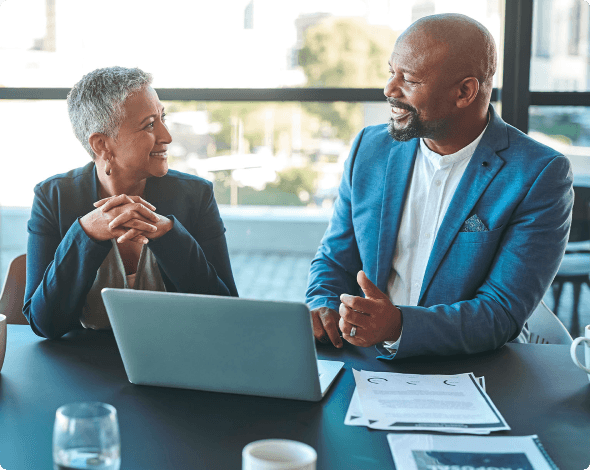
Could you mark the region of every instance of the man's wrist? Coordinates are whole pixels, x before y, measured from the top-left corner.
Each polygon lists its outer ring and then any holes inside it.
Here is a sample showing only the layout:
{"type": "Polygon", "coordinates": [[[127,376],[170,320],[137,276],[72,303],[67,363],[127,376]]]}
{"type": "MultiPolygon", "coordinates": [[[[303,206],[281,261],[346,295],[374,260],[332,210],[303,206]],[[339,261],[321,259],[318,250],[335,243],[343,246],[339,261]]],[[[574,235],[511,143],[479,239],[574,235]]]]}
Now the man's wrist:
{"type": "Polygon", "coordinates": [[[397,321],[395,321],[393,327],[392,325],[391,334],[383,341],[394,342],[399,340],[402,331],[403,321],[403,316],[400,307],[394,305],[395,310],[393,315],[397,317],[397,321]]]}

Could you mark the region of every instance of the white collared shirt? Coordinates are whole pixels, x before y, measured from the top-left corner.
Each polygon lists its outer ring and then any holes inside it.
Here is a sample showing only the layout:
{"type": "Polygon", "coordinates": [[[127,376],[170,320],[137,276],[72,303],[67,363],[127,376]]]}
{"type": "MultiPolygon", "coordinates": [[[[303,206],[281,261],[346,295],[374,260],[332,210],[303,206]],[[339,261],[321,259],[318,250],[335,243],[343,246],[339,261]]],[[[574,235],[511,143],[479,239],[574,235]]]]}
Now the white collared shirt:
{"type": "MultiPolygon", "coordinates": [[[[434,242],[441,224],[458,185],[470,160],[484,133],[485,129],[474,141],[454,154],[446,155],[439,155],[428,148],[421,138],[403,211],[388,283],[387,294],[394,305],[417,306],[426,268],[434,242]]],[[[384,346],[392,352],[397,349],[399,340],[395,342],[385,342],[384,346]]]]}

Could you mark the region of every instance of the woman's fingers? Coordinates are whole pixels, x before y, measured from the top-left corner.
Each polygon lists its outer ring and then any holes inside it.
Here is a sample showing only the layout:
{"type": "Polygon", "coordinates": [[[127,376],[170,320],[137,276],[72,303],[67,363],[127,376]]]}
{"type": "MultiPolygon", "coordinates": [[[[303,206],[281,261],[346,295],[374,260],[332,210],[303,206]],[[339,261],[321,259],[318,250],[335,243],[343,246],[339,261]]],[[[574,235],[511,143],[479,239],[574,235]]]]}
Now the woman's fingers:
{"type": "Polygon", "coordinates": [[[110,212],[109,207],[113,203],[109,200],[98,209],[108,218],[114,217],[109,222],[109,227],[112,228],[125,222],[131,218],[136,218],[148,222],[157,223],[160,221],[160,217],[141,203],[128,199],[132,202],[127,202],[121,205],[110,208],[115,210],[110,212]],[[130,214],[130,216],[120,218],[126,214],[130,214]]]}
{"type": "Polygon", "coordinates": [[[152,221],[155,223],[159,222],[160,220],[159,216],[142,204],[140,203],[134,203],[133,210],[134,210],[147,219],[152,221]]]}
{"type": "Polygon", "coordinates": [[[157,231],[157,227],[141,219],[138,219],[136,214],[132,212],[126,212],[121,214],[114,219],[109,223],[110,230],[123,226],[130,229],[134,228],[142,231],[153,232],[157,231]]]}
{"type": "Polygon", "coordinates": [[[145,244],[149,241],[147,236],[158,231],[157,224],[161,221],[160,216],[153,212],[156,207],[149,203],[139,196],[131,196],[124,194],[102,199],[94,203],[99,214],[102,214],[102,220],[103,232],[105,230],[117,239],[118,243],[129,241],[145,244]]]}
{"type": "Polygon", "coordinates": [[[139,235],[130,240],[130,241],[141,244],[145,244],[148,243],[149,239],[143,235],[139,235]]]}
{"type": "Polygon", "coordinates": [[[146,222],[142,220],[135,219],[131,219],[128,221],[120,224],[117,226],[127,229],[135,229],[144,232],[148,233],[152,233],[157,231],[157,227],[146,222]]]}
{"type": "Polygon", "coordinates": [[[147,207],[152,211],[156,211],[156,207],[139,196],[129,196],[134,202],[139,203],[147,207]]]}
{"type": "Polygon", "coordinates": [[[97,208],[100,207],[106,203],[112,197],[107,197],[95,202],[93,205],[97,208]]]}
{"type": "Polygon", "coordinates": [[[103,213],[108,211],[115,207],[128,203],[135,203],[130,197],[125,194],[118,195],[98,201],[95,204],[95,206],[100,208],[103,213]],[[96,204],[103,203],[99,206],[96,204]]]}
{"type": "Polygon", "coordinates": [[[139,243],[145,244],[149,241],[139,230],[135,229],[130,229],[125,233],[117,238],[117,243],[122,243],[126,241],[134,241],[135,238],[137,238],[139,243]]]}
{"type": "Polygon", "coordinates": [[[133,214],[136,218],[140,219],[144,219],[148,222],[157,223],[160,221],[160,217],[145,206],[140,203],[133,203],[124,207],[124,213],[129,212],[133,214]]]}
{"type": "MultiPolygon", "coordinates": [[[[116,212],[111,215],[114,217],[113,221],[122,215],[127,213],[132,214],[133,217],[140,219],[144,219],[148,222],[158,223],[160,220],[159,216],[142,204],[136,202],[132,202],[119,207],[119,215],[115,217],[116,212]]],[[[108,211],[103,211],[104,214],[108,211]]]]}
{"type": "Polygon", "coordinates": [[[121,195],[104,198],[94,203],[94,208],[103,207],[101,211],[105,212],[115,207],[124,203],[139,203],[145,206],[152,211],[156,211],[156,207],[139,196],[129,196],[125,194],[121,194],[121,195]]]}
{"type": "Polygon", "coordinates": [[[113,230],[112,229],[112,234],[119,244],[120,243],[126,241],[131,241],[136,243],[145,244],[149,242],[149,239],[145,236],[145,232],[135,229],[130,229],[118,228],[113,230]]]}

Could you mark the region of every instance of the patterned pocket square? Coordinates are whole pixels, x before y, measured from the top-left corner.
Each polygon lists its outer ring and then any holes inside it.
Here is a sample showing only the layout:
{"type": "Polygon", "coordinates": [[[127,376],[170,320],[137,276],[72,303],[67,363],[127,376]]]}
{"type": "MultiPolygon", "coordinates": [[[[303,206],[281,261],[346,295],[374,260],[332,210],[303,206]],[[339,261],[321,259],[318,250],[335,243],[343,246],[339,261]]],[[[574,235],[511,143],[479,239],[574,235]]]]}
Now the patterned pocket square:
{"type": "Polygon", "coordinates": [[[464,223],[459,232],[481,232],[488,231],[488,229],[478,216],[475,214],[467,219],[464,223]]]}

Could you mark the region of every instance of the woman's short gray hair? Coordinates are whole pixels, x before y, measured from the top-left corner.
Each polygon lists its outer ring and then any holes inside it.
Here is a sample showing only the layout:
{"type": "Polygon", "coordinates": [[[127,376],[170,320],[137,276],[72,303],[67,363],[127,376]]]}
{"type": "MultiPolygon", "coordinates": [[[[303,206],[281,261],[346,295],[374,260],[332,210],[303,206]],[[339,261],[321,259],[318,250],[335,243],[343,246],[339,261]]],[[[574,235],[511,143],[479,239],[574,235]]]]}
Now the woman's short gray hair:
{"type": "Polygon", "coordinates": [[[118,66],[94,70],[86,75],[72,88],[67,97],[68,112],[75,135],[94,160],[95,155],[89,143],[89,138],[94,132],[102,133],[109,137],[116,138],[121,124],[124,118],[124,104],[129,95],[150,85],[152,81],[152,75],[137,68],[126,68],[118,66]]]}

